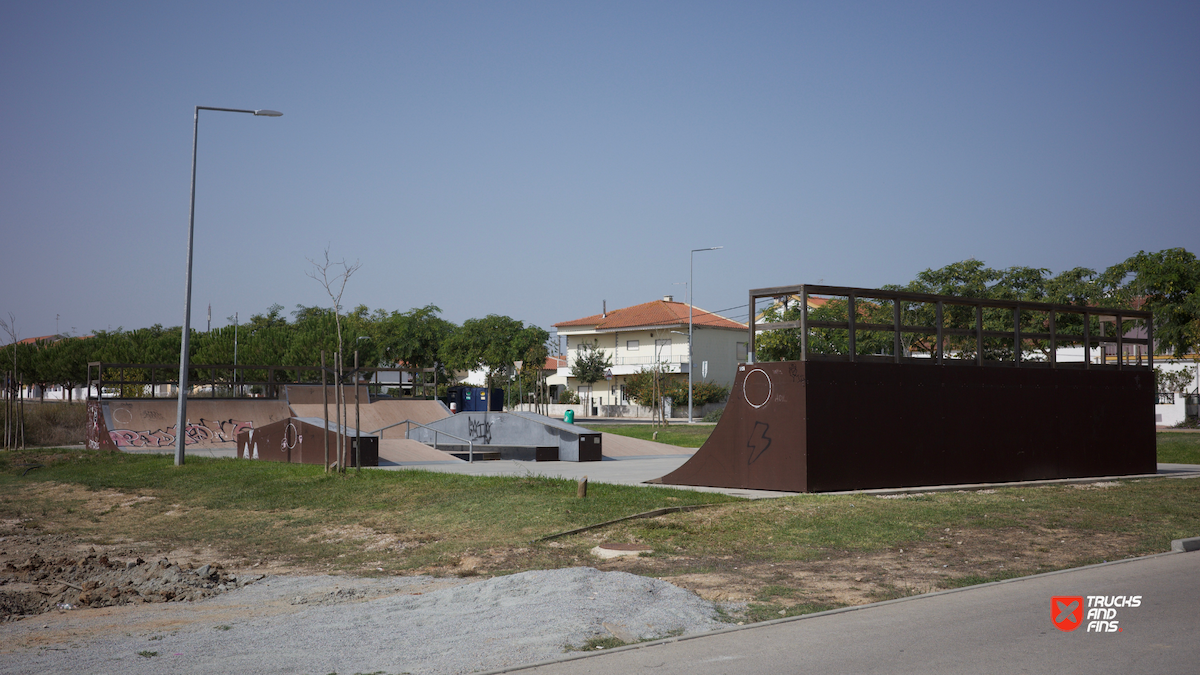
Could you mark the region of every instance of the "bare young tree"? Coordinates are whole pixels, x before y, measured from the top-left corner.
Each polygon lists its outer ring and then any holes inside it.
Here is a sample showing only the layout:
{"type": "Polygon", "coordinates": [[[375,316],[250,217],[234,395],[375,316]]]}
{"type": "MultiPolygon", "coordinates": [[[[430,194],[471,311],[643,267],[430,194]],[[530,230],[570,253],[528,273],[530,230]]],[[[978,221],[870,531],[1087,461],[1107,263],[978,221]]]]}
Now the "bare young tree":
{"type": "Polygon", "coordinates": [[[311,258],[306,258],[313,268],[305,273],[322,285],[331,299],[335,318],[338,350],[335,356],[335,404],[337,411],[338,437],[337,446],[338,468],[339,472],[345,471],[344,444],[341,427],[343,419],[347,419],[344,392],[342,386],[343,376],[343,340],[340,316],[341,302],[348,279],[361,267],[361,262],[357,261],[350,265],[343,259],[337,262],[331,261],[328,244],[324,251],[323,263],[311,258]]]}
{"type": "Polygon", "coordinates": [[[7,322],[0,317],[0,327],[9,337],[13,358],[13,367],[10,378],[5,378],[5,397],[6,401],[5,430],[5,447],[14,448],[18,447],[18,436],[20,436],[20,444],[23,448],[24,419],[22,402],[14,400],[14,392],[20,392],[20,387],[17,377],[17,353],[19,336],[14,315],[10,311],[7,322]]]}
{"type": "Polygon", "coordinates": [[[306,258],[313,268],[305,273],[322,285],[331,299],[335,316],[337,331],[339,353],[343,352],[342,333],[340,319],[340,310],[342,297],[348,280],[361,266],[361,261],[356,261],[353,265],[349,264],[343,259],[337,262],[331,262],[330,257],[329,245],[324,249],[324,263],[319,262],[311,258],[306,258]]]}

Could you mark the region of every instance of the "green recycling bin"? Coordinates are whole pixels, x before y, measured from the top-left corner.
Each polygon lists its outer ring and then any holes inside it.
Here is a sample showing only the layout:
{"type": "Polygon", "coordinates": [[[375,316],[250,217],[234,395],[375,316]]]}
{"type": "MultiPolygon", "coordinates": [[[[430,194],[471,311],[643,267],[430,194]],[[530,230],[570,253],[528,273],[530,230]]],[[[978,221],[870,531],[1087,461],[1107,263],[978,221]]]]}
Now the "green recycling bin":
{"type": "Polygon", "coordinates": [[[573,410],[569,409],[565,411],[564,418],[564,422],[569,424],[573,424],[575,415],[573,410]]]}

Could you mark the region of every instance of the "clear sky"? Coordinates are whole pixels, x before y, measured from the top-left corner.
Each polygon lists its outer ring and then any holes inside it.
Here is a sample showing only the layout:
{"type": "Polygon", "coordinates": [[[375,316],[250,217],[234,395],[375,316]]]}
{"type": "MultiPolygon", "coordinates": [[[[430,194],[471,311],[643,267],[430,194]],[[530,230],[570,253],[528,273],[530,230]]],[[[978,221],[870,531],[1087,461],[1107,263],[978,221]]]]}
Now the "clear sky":
{"type": "Polygon", "coordinates": [[[672,295],[683,300],[690,248],[724,246],[695,256],[695,304],[714,311],[745,305],[748,288],[819,282],[866,287],[910,281],[918,271],[974,257],[993,267],[1105,268],[1139,251],[1200,244],[1200,2],[421,2],[45,2],[0,2],[0,316],[14,315],[21,336],[182,323],[194,106],[276,109],[282,119],[202,111],[199,130],[193,325],[203,329],[211,302],[214,327],[280,305],[329,304],[322,288],[305,274],[308,256],[362,261],[342,303],[397,311],[435,303],[451,321],[502,313],[541,326],[672,295]]]}

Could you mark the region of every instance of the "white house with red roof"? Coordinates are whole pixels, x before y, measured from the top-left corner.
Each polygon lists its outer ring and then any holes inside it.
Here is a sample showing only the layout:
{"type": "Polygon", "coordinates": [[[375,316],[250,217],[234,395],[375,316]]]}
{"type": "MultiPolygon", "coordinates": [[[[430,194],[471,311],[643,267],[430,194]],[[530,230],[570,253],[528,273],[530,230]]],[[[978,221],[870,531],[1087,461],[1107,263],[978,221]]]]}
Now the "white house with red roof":
{"type": "MultiPolygon", "coordinates": [[[[567,362],[558,370],[558,376],[566,378],[567,388],[579,394],[581,404],[590,402],[598,406],[631,405],[624,391],[624,378],[657,363],[664,364],[664,371],[687,376],[689,367],[688,326],[689,306],[685,303],[675,302],[671,295],[659,300],[554,324],[559,336],[566,336],[567,362]],[[599,381],[589,387],[569,375],[581,347],[595,343],[612,360],[611,379],[599,381]]],[[[708,381],[727,387],[732,387],[738,363],[745,363],[747,354],[747,326],[699,308],[692,307],[694,382],[708,381]]]]}

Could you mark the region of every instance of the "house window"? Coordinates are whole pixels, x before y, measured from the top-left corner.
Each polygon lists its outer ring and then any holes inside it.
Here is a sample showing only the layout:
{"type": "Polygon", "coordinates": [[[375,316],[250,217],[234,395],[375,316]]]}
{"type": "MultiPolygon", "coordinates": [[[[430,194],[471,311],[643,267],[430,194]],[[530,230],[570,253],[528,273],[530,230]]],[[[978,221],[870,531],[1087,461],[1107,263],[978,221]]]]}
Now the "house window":
{"type": "Polygon", "coordinates": [[[736,359],[739,361],[747,361],[748,342],[736,342],[736,359]]]}
{"type": "Polygon", "coordinates": [[[635,351],[639,350],[639,340],[627,340],[627,351],[635,351]]]}

